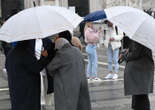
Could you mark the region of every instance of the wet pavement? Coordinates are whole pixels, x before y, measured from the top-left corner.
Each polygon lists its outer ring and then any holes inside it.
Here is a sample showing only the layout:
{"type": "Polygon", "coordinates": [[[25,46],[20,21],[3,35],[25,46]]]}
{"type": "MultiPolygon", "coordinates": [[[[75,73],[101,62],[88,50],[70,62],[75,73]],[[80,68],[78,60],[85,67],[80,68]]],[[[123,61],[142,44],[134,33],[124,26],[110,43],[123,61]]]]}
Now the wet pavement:
{"type": "MultiPolygon", "coordinates": [[[[104,78],[108,73],[106,59],[106,55],[105,48],[100,47],[102,48],[98,49],[98,57],[99,61],[98,70],[98,77],[102,80],[98,81],[88,81],[89,83],[89,90],[91,99],[92,109],[93,110],[131,110],[130,105],[131,107],[131,97],[129,96],[124,96],[123,73],[124,68],[124,64],[122,65],[121,66],[119,73],[119,79],[117,80],[104,80],[104,78]]],[[[0,54],[0,93],[0,110],[10,110],[10,101],[7,83],[2,77],[2,71],[4,59],[4,56],[0,54]]],[[[151,102],[151,106],[152,110],[155,110],[155,94],[151,94],[153,95],[150,95],[151,102]]],[[[52,97],[52,106],[46,106],[46,110],[54,110],[54,102],[52,97]]],[[[83,53],[86,59],[86,64],[87,62],[87,57],[85,53],[83,53]]]]}

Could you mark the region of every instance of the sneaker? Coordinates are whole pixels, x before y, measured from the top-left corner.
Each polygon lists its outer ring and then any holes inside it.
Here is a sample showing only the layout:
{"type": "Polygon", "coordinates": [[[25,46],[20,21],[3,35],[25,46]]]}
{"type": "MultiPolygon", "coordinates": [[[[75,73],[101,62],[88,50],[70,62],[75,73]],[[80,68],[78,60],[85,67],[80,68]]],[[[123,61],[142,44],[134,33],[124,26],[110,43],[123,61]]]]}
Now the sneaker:
{"type": "Polygon", "coordinates": [[[3,73],[7,73],[6,68],[3,68],[3,73]]]}
{"type": "Polygon", "coordinates": [[[3,68],[2,72],[3,70],[2,75],[2,76],[6,81],[8,79],[7,72],[5,68],[3,68]]]}
{"type": "Polygon", "coordinates": [[[111,73],[110,73],[105,77],[103,78],[108,79],[112,79],[113,78],[113,74],[111,73]]]}
{"type": "Polygon", "coordinates": [[[113,80],[118,79],[118,74],[114,74],[112,79],[115,79],[113,80]]]}
{"type": "Polygon", "coordinates": [[[99,78],[95,77],[94,76],[93,80],[99,80],[99,78]]]}

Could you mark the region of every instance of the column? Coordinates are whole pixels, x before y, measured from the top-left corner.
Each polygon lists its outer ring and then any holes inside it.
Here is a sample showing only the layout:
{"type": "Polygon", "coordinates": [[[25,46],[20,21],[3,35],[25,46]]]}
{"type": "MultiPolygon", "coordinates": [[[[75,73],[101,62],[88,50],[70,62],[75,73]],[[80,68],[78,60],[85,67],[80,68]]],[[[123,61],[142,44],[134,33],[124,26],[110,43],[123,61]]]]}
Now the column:
{"type": "Polygon", "coordinates": [[[40,5],[44,5],[44,0],[40,0],[40,5]]]}
{"type": "Polygon", "coordinates": [[[36,6],[40,5],[40,0],[25,0],[24,2],[25,4],[25,8],[29,8],[34,7],[33,1],[36,3],[36,6]]]}
{"type": "Polygon", "coordinates": [[[60,2],[60,6],[68,8],[68,0],[60,0],[59,4],[60,2]]]}
{"type": "Polygon", "coordinates": [[[56,6],[60,6],[59,0],[56,0],[55,2],[56,6]]]}

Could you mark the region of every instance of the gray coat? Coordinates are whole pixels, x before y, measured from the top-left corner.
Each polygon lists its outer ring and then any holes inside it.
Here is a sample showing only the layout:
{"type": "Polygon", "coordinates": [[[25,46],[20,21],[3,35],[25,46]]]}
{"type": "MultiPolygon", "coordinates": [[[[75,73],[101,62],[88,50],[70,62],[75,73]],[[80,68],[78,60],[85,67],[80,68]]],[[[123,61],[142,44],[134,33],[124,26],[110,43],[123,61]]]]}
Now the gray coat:
{"type": "Polygon", "coordinates": [[[89,99],[88,84],[86,79],[85,70],[85,66],[83,57],[81,53],[78,49],[74,47],[69,44],[65,44],[60,50],[58,50],[55,57],[52,61],[47,67],[50,74],[53,75],[54,75],[54,91],[55,105],[55,109],[58,110],[91,110],[90,97],[89,99]]]}
{"type": "Polygon", "coordinates": [[[153,93],[153,89],[154,71],[154,64],[152,58],[152,54],[151,50],[145,47],[138,43],[132,41],[129,47],[129,52],[126,58],[127,62],[124,73],[124,81],[125,95],[137,95],[144,94],[153,93]]]}

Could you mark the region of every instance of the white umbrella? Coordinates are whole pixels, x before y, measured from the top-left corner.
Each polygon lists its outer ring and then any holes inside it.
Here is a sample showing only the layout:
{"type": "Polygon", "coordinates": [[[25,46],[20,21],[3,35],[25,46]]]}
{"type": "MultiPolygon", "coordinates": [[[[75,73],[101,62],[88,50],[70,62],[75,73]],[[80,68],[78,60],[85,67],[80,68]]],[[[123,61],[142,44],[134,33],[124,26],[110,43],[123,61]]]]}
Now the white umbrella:
{"type": "Polygon", "coordinates": [[[105,12],[107,16],[107,19],[112,22],[112,23],[116,25],[132,39],[142,44],[151,49],[154,57],[154,62],[155,60],[155,19],[149,15],[142,11],[138,9],[125,6],[116,6],[118,7],[114,7],[106,9],[105,8],[105,12]]]}
{"type": "Polygon", "coordinates": [[[83,20],[81,17],[69,10],[65,8],[54,6],[42,6],[40,7],[36,7],[24,10],[15,15],[8,20],[6,22],[1,28],[0,31],[0,40],[6,41],[7,42],[11,42],[25,40],[31,39],[42,38],[58,33],[63,31],[68,30],[72,32],[75,27],[83,20]]]}

